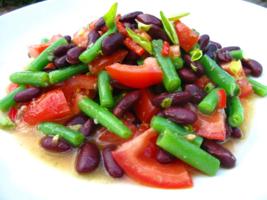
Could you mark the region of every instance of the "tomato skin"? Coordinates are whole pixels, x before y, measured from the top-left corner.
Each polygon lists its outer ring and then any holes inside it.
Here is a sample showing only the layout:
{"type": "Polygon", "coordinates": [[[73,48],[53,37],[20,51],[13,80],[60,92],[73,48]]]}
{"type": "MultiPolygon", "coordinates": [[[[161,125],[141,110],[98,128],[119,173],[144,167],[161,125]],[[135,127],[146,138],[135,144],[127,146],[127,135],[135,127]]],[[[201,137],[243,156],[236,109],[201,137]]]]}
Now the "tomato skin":
{"type": "Polygon", "coordinates": [[[154,106],[151,101],[153,97],[149,90],[146,89],[141,91],[141,96],[136,105],[135,106],[135,112],[137,116],[140,121],[146,123],[150,123],[151,118],[157,113],[158,113],[160,109],[154,106]]]}
{"type": "Polygon", "coordinates": [[[111,77],[119,82],[124,85],[133,88],[145,88],[150,86],[161,82],[162,80],[163,75],[161,70],[157,62],[154,58],[148,58],[144,61],[144,65],[140,66],[133,66],[121,64],[117,63],[106,67],[107,72],[108,72],[111,77]]]}
{"type": "Polygon", "coordinates": [[[217,99],[219,99],[217,108],[219,109],[223,109],[226,108],[227,104],[227,95],[224,89],[221,89],[217,91],[218,96],[219,98],[217,99]]]}
{"type": "Polygon", "coordinates": [[[176,32],[178,36],[180,44],[181,47],[187,52],[188,52],[193,48],[195,44],[197,44],[199,37],[199,35],[190,28],[184,24],[180,21],[176,21],[178,22],[175,22],[175,26],[176,32]]]}
{"type": "Polygon", "coordinates": [[[194,125],[193,126],[195,130],[196,128],[197,135],[204,137],[204,138],[216,140],[223,141],[226,139],[225,117],[225,113],[224,110],[220,109],[217,109],[215,112],[210,115],[205,115],[199,112],[198,113],[198,118],[194,125]]]}
{"type": "Polygon", "coordinates": [[[68,103],[66,99],[62,90],[56,89],[43,94],[35,100],[31,101],[27,107],[26,108],[23,116],[23,120],[30,125],[35,125],[41,122],[48,121],[54,121],[58,119],[63,118],[67,115],[69,115],[71,111],[68,105],[68,103]]]}
{"type": "Polygon", "coordinates": [[[184,164],[180,161],[168,164],[161,164],[154,159],[149,157],[154,155],[152,145],[155,144],[155,140],[158,134],[151,129],[149,129],[143,133],[132,140],[123,144],[116,150],[112,152],[113,156],[116,161],[123,169],[128,176],[140,183],[146,185],[162,188],[175,188],[192,187],[192,180],[184,164]],[[149,146],[149,152],[148,148],[149,146]]]}
{"type": "Polygon", "coordinates": [[[19,87],[19,85],[15,83],[10,83],[7,88],[7,93],[9,93],[13,91],[14,90],[19,87]]]}
{"type": "Polygon", "coordinates": [[[128,34],[126,29],[122,22],[120,21],[121,15],[117,15],[116,20],[116,26],[119,33],[120,33],[126,37],[128,37],[128,34]]]}
{"type": "Polygon", "coordinates": [[[166,41],[164,41],[163,46],[161,53],[163,56],[169,56],[170,50],[170,46],[168,42],[166,41]]]}
{"type": "Polygon", "coordinates": [[[117,51],[111,55],[106,56],[102,56],[97,58],[92,62],[89,64],[89,68],[90,72],[94,75],[96,75],[106,67],[106,66],[111,65],[115,63],[121,63],[124,59],[128,53],[128,51],[124,50],[119,50],[117,51]]]}
{"type": "Polygon", "coordinates": [[[18,110],[16,109],[18,108],[13,107],[12,106],[8,112],[8,117],[14,122],[15,122],[18,110]]]}
{"type": "Polygon", "coordinates": [[[131,50],[135,52],[137,55],[142,56],[145,52],[144,48],[143,48],[140,46],[130,38],[128,37],[126,37],[123,42],[126,47],[131,50]]]}
{"type": "Polygon", "coordinates": [[[196,85],[203,89],[204,89],[207,84],[211,82],[211,80],[205,75],[202,76],[196,80],[196,85]]]}

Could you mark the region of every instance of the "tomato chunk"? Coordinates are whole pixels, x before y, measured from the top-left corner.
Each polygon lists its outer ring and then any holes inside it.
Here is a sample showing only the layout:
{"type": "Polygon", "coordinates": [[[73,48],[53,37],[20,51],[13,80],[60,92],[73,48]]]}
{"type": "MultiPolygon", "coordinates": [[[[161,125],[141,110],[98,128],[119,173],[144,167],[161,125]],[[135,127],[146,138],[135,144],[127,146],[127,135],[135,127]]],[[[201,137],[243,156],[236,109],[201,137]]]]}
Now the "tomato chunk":
{"type": "Polygon", "coordinates": [[[149,58],[145,59],[144,64],[145,65],[139,66],[134,66],[121,64],[117,63],[106,67],[106,69],[110,76],[114,79],[126,86],[133,88],[145,88],[150,86],[161,82],[162,80],[162,72],[155,58],[149,58]]]}
{"type": "Polygon", "coordinates": [[[217,93],[219,98],[217,99],[219,99],[217,108],[220,109],[222,109],[226,108],[227,102],[227,95],[224,89],[221,89],[217,91],[217,93]]]}
{"type": "MultiPolygon", "coordinates": [[[[113,151],[113,156],[116,161],[123,169],[128,176],[140,183],[146,185],[163,188],[173,188],[192,187],[192,179],[185,166],[180,160],[176,162],[167,164],[161,164],[154,159],[147,155],[147,148],[152,149],[157,149],[151,147],[155,142],[157,135],[158,134],[151,129],[149,129],[132,140],[121,145],[117,150],[113,151]]],[[[148,154],[151,155],[151,153],[148,154]]]]}
{"type": "Polygon", "coordinates": [[[62,90],[56,89],[45,93],[35,100],[31,101],[30,103],[25,110],[25,112],[23,116],[23,120],[27,123],[31,125],[35,125],[41,122],[48,121],[54,121],[61,118],[65,117],[65,116],[70,114],[70,108],[62,90]]]}

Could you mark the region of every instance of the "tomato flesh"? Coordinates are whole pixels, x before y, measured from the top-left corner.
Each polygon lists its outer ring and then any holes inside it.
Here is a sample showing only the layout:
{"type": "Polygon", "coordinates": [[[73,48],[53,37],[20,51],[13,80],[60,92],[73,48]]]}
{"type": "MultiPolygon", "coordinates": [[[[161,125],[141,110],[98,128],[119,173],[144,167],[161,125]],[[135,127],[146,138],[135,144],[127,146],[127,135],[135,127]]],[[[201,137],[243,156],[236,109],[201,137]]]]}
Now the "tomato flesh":
{"type": "Polygon", "coordinates": [[[227,95],[224,89],[221,89],[217,91],[217,93],[219,98],[217,99],[219,99],[217,108],[220,109],[222,109],[226,108],[227,102],[227,95]]]}
{"type": "Polygon", "coordinates": [[[146,157],[147,148],[152,149],[151,145],[155,145],[155,141],[157,137],[157,133],[152,130],[153,129],[149,129],[143,133],[132,140],[123,144],[116,150],[112,152],[113,156],[116,161],[123,169],[127,175],[136,181],[142,184],[151,186],[155,187],[166,188],[177,188],[192,187],[192,179],[185,166],[180,160],[176,162],[167,164],[161,164],[154,159],[150,157],[151,153],[147,153],[150,155],[146,157]]]}

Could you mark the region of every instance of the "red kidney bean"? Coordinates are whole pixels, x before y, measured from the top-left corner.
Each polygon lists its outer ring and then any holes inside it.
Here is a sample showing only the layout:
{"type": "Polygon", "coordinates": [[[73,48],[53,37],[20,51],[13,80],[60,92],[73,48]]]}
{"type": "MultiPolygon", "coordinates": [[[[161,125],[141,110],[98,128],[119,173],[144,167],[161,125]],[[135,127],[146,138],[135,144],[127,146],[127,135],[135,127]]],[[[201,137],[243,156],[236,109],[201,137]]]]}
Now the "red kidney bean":
{"type": "Polygon", "coordinates": [[[99,35],[98,31],[95,30],[91,30],[88,35],[88,46],[89,46],[97,41],[97,40],[100,36],[100,33],[99,35]]]}
{"type": "Polygon", "coordinates": [[[216,44],[210,43],[207,47],[207,49],[205,53],[205,54],[211,58],[214,58],[214,55],[218,48],[216,44]]]}
{"type": "Polygon", "coordinates": [[[72,39],[70,35],[65,35],[64,38],[68,41],[66,42],[71,43],[72,39]]]}
{"type": "Polygon", "coordinates": [[[217,60],[218,61],[222,63],[226,63],[232,61],[232,58],[229,52],[230,51],[228,51],[221,49],[215,52],[215,56],[217,60]]]}
{"type": "Polygon", "coordinates": [[[199,78],[196,75],[192,70],[193,69],[183,68],[179,70],[178,73],[180,77],[182,80],[183,81],[186,83],[193,83],[199,78]]]}
{"type": "Polygon", "coordinates": [[[65,152],[71,149],[71,145],[64,140],[62,139],[58,139],[54,140],[53,137],[49,136],[45,136],[40,140],[40,144],[45,150],[53,152],[59,152],[57,153],[64,152],[65,152]]]}
{"type": "Polygon", "coordinates": [[[205,34],[203,35],[201,35],[198,41],[198,43],[200,47],[200,48],[202,51],[206,50],[206,48],[208,45],[210,40],[209,35],[205,34]]]}
{"type": "Polygon", "coordinates": [[[165,92],[166,91],[163,85],[164,84],[158,84],[151,86],[150,89],[152,92],[153,93],[159,95],[165,92]]]}
{"type": "Polygon", "coordinates": [[[139,11],[134,11],[136,12],[132,12],[124,15],[120,18],[120,21],[125,22],[133,22],[138,15],[143,14],[143,12],[139,11]]]}
{"type": "Polygon", "coordinates": [[[120,90],[131,90],[131,88],[128,88],[130,87],[124,85],[120,83],[116,80],[115,79],[111,79],[110,83],[112,87],[112,88],[120,90]]]}
{"type": "Polygon", "coordinates": [[[162,27],[162,23],[161,20],[154,16],[149,14],[140,14],[135,18],[139,21],[145,24],[152,24],[157,26],[162,27]]]}
{"type": "Polygon", "coordinates": [[[115,51],[123,44],[124,36],[120,33],[116,33],[112,34],[105,38],[102,43],[102,51],[104,55],[109,55],[113,53],[115,51]]]}
{"type": "Polygon", "coordinates": [[[173,121],[180,124],[192,124],[197,121],[197,117],[196,113],[188,109],[176,107],[169,107],[163,111],[164,116],[173,121]]]}
{"type": "Polygon", "coordinates": [[[239,128],[232,128],[231,137],[234,138],[238,139],[242,137],[243,133],[241,129],[239,128]]]}
{"type": "Polygon", "coordinates": [[[178,105],[182,105],[187,103],[191,100],[192,96],[188,91],[177,91],[179,92],[169,93],[163,93],[153,98],[152,101],[153,105],[160,107],[162,103],[165,99],[170,99],[171,101],[171,106],[178,105]]]}
{"type": "Polygon", "coordinates": [[[73,64],[78,64],[80,62],[79,57],[81,53],[86,49],[82,47],[74,47],[72,48],[67,51],[67,55],[66,59],[68,63],[73,64]]]}
{"type": "Polygon", "coordinates": [[[220,43],[212,41],[210,41],[209,44],[212,44],[216,46],[218,48],[216,49],[221,49],[222,47],[222,45],[220,43]]]}
{"type": "Polygon", "coordinates": [[[65,54],[64,56],[56,58],[55,58],[53,62],[56,67],[59,68],[65,67],[69,65],[69,63],[67,61],[67,57],[65,54]]]}
{"type": "Polygon", "coordinates": [[[193,61],[192,63],[191,58],[191,56],[187,54],[184,55],[184,60],[187,67],[193,70],[193,71],[197,76],[201,76],[204,75],[205,71],[204,68],[201,63],[197,61],[193,61]]]}
{"type": "Polygon", "coordinates": [[[226,139],[228,139],[230,136],[231,138],[232,132],[233,131],[231,126],[228,124],[227,119],[225,122],[226,135],[226,139]]]}
{"type": "Polygon", "coordinates": [[[69,120],[66,124],[66,126],[78,125],[78,124],[82,125],[89,119],[83,114],[79,114],[75,116],[69,120]]]}
{"type": "Polygon", "coordinates": [[[228,168],[232,168],[234,167],[236,162],[236,158],[234,156],[231,152],[219,144],[213,141],[208,140],[204,140],[201,147],[209,153],[215,157],[220,160],[221,167],[228,168]]]}
{"type": "Polygon", "coordinates": [[[241,61],[243,66],[250,69],[251,71],[251,75],[255,77],[259,77],[262,73],[263,68],[261,64],[255,60],[251,59],[242,59],[241,61]]]}
{"type": "Polygon", "coordinates": [[[116,147],[112,145],[113,146],[109,145],[111,146],[106,146],[102,151],[103,160],[104,162],[104,166],[109,175],[115,178],[119,178],[123,176],[124,172],[123,170],[117,163],[114,159],[112,155],[112,151],[116,149],[116,147]]]}
{"type": "Polygon", "coordinates": [[[30,88],[28,88],[22,91],[17,93],[14,97],[14,100],[19,103],[31,101],[34,98],[40,95],[38,94],[41,94],[41,90],[40,88],[32,87],[30,88]]]}
{"type": "Polygon", "coordinates": [[[191,102],[197,104],[203,99],[206,95],[205,91],[196,85],[194,84],[187,84],[185,87],[185,91],[189,92],[191,95],[191,102]]]}
{"type": "Polygon", "coordinates": [[[237,46],[227,46],[229,47],[224,47],[220,50],[227,51],[240,50],[241,48],[237,46]]]}
{"type": "Polygon", "coordinates": [[[73,44],[68,44],[66,45],[60,46],[55,49],[53,53],[55,57],[61,57],[65,55],[66,55],[67,51],[72,48],[76,46],[73,44]]]}
{"type": "Polygon", "coordinates": [[[244,66],[243,65],[243,69],[246,75],[247,76],[251,75],[252,70],[251,69],[244,66]]]}
{"type": "Polygon", "coordinates": [[[88,119],[82,126],[80,129],[80,131],[84,136],[88,136],[91,135],[94,124],[93,120],[92,119],[88,119]]]}
{"type": "Polygon", "coordinates": [[[176,159],[176,158],[167,152],[162,149],[159,148],[156,155],[156,159],[159,163],[164,164],[166,164],[174,162],[176,159]]]}
{"type": "Polygon", "coordinates": [[[158,26],[154,25],[153,24],[147,33],[154,39],[163,39],[161,40],[166,41],[170,42],[170,39],[169,38],[163,29],[158,26]]]}
{"type": "Polygon", "coordinates": [[[113,114],[117,116],[118,117],[122,117],[124,113],[134,105],[139,99],[141,94],[139,90],[138,90],[127,93],[124,97],[123,97],[115,107],[113,110],[113,114]]]}
{"type": "Polygon", "coordinates": [[[140,56],[134,52],[133,51],[129,51],[124,60],[123,61],[124,64],[132,65],[136,65],[138,63],[136,62],[140,57],[140,56]]]}
{"type": "Polygon", "coordinates": [[[132,23],[126,22],[122,24],[124,25],[124,26],[131,29],[136,29],[137,28],[137,24],[136,23],[132,23]]]}
{"type": "Polygon", "coordinates": [[[99,31],[104,25],[105,27],[105,22],[103,18],[104,17],[102,17],[98,19],[94,25],[94,29],[97,31],[99,31]]]}
{"type": "Polygon", "coordinates": [[[100,153],[97,146],[93,143],[88,142],[81,146],[76,158],[75,168],[78,173],[86,173],[91,172],[97,168],[99,164],[100,160],[100,153]]]}

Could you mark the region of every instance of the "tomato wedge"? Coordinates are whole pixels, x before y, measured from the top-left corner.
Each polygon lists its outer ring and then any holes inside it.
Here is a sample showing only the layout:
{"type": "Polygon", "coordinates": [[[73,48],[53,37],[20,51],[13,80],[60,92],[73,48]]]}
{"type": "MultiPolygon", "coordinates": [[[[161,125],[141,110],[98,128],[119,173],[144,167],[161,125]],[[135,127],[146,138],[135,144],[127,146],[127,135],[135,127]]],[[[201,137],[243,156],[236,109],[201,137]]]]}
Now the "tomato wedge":
{"type": "Polygon", "coordinates": [[[158,112],[159,112],[160,109],[154,106],[151,101],[153,97],[150,91],[146,89],[141,91],[141,96],[139,100],[135,106],[135,112],[137,116],[140,121],[146,123],[150,123],[151,118],[158,112]]]}
{"type": "Polygon", "coordinates": [[[210,115],[205,115],[199,112],[198,113],[198,118],[194,125],[193,126],[196,130],[198,135],[203,137],[209,139],[224,141],[226,137],[225,118],[225,113],[223,109],[218,109],[210,115]]]}
{"type": "Polygon", "coordinates": [[[227,104],[227,95],[224,89],[221,89],[217,91],[218,96],[219,98],[217,99],[219,99],[217,108],[219,109],[223,109],[226,108],[227,104]]]}
{"type": "Polygon", "coordinates": [[[95,75],[99,73],[101,71],[107,66],[111,65],[115,63],[121,63],[124,59],[128,53],[128,51],[124,50],[119,50],[114,53],[110,55],[106,56],[103,56],[99,57],[89,64],[89,69],[91,73],[95,75]]]}
{"type": "Polygon", "coordinates": [[[144,62],[144,65],[140,66],[138,66],[126,65],[117,63],[106,67],[107,72],[108,72],[111,77],[119,82],[124,85],[133,88],[145,88],[150,86],[161,82],[163,77],[162,72],[155,58],[146,58],[144,62]]]}
{"type": "Polygon", "coordinates": [[[178,22],[175,22],[175,26],[176,32],[178,36],[180,44],[181,47],[187,52],[189,52],[194,46],[198,42],[199,36],[197,33],[187,26],[180,21],[176,21],[178,22]]]}
{"type": "Polygon", "coordinates": [[[69,115],[71,111],[67,101],[62,90],[56,89],[43,94],[35,100],[31,101],[29,105],[26,108],[23,116],[23,120],[27,123],[31,125],[35,125],[41,122],[48,121],[54,121],[63,118],[67,115],[69,115]]]}
{"type": "Polygon", "coordinates": [[[167,164],[161,164],[154,159],[149,157],[145,155],[146,148],[149,147],[151,150],[151,145],[155,144],[155,140],[157,137],[157,133],[151,129],[149,129],[132,140],[123,144],[116,150],[112,152],[113,156],[116,161],[123,169],[128,176],[140,183],[146,185],[163,188],[177,188],[192,187],[192,179],[185,166],[181,161],[176,161],[178,162],[167,164]]]}

